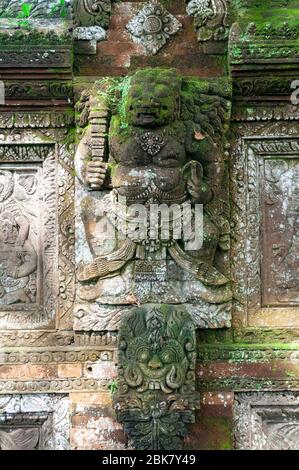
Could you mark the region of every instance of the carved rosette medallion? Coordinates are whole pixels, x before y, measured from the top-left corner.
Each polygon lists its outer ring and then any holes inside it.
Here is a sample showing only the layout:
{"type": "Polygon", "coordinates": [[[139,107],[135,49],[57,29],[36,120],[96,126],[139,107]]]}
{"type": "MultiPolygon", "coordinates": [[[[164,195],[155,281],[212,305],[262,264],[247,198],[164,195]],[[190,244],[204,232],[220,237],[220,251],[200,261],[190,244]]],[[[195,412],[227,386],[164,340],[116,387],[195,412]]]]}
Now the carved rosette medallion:
{"type": "Polygon", "coordinates": [[[119,421],[123,423],[124,429],[135,448],[157,450],[180,449],[182,445],[182,439],[187,435],[186,424],[194,421],[194,411],[198,405],[198,398],[195,388],[196,341],[194,324],[188,314],[181,308],[176,308],[172,306],[150,304],[145,307],[134,309],[123,319],[119,333],[119,387],[114,403],[119,421]]]}
{"type": "Polygon", "coordinates": [[[147,132],[142,135],[136,137],[137,142],[140,144],[141,148],[145,151],[150,155],[153,156],[159,153],[162,148],[165,144],[163,137],[163,136],[159,135],[155,135],[155,134],[151,132],[147,132]]]}
{"type": "Polygon", "coordinates": [[[136,42],[142,44],[149,54],[156,54],[166,43],[168,39],[179,31],[182,26],[180,22],[160,4],[156,2],[150,2],[128,23],[126,27],[136,42]]]}

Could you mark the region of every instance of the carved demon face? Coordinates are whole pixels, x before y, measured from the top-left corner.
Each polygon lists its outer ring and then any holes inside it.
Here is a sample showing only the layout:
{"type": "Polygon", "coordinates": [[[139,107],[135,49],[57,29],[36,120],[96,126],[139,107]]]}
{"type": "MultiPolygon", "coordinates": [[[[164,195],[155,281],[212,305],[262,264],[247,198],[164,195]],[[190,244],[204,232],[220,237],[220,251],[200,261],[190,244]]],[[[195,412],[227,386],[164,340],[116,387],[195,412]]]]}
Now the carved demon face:
{"type": "Polygon", "coordinates": [[[166,317],[155,309],[146,313],[145,318],[139,318],[139,325],[143,322],[143,331],[138,337],[126,342],[125,349],[126,361],[127,365],[124,369],[124,379],[126,383],[130,388],[134,388],[137,392],[144,392],[149,390],[156,391],[161,391],[167,394],[180,391],[187,381],[187,373],[190,367],[190,352],[193,348],[192,334],[185,317],[180,317],[177,312],[166,317]]]}
{"type": "Polygon", "coordinates": [[[157,68],[155,69],[144,69],[139,71],[131,78],[130,85],[125,101],[125,107],[126,119],[128,123],[135,126],[148,127],[156,127],[168,124],[179,117],[180,109],[180,100],[181,80],[174,69],[163,69],[157,68]]]}

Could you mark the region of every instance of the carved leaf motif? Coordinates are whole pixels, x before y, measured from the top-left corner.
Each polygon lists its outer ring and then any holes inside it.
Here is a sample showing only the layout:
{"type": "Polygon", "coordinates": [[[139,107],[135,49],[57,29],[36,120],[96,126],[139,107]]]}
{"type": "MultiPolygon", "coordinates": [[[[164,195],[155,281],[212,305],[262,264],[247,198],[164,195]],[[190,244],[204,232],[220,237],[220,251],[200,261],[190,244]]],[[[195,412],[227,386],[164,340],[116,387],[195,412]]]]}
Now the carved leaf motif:
{"type": "MultiPolygon", "coordinates": [[[[56,17],[60,18],[60,11],[55,9],[57,5],[57,0],[31,0],[26,3],[31,4],[30,17],[33,18],[40,18],[49,17],[51,18],[56,17]]],[[[21,10],[21,4],[27,2],[20,2],[20,0],[0,0],[0,17],[7,18],[16,17],[21,10]]],[[[65,0],[65,6],[68,8],[70,4],[70,0],[65,0]]]]}
{"type": "Polygon", "coordinates": [[[81,27],[100,26],[105,29],[108,27],[111,10],[111,0],[74,0],[74,23],[76,27],[81,27]]]}
{"type": "Polygon", "coordinates": [[[169,306],[153,305],[134,309],[123,319],[119,334],[119,390],[115,396],[114,401],[119,421],[123,423],[125,431],[137,449],[151,449],[155,450],[180,449],[182,444],[181,440],[187,433],[186,424],[194,420],[193,411],[197,405],[197,396],[194,383],[195,379],[194,370],[196,357],[194,327],[189,316],[184,310],[169,306]]]}
{"type": "Polygon", "coordinates": [[[277,450],[298,449],[299,415],[299,400],[298,393],[294,392],[268,392],[250,393],[236,393],[236,400],[234,406],[234,432],[235,448],[243,450],[277,450]]]}
{"type": "Polygon", "coordinates": [[[164,412],[157,407],[157,411],[152,411],[148,414],[135,414],[135,420],[130,421],[130,415],[128,415],[128,420],[125,420],[124,428],[129,435],[133,445],[136,449],[143,450],[180,450],[182,447],[182,440],[187,434],[186,424],[195,421],[191,411],[179,412],[174,411],[168,412],[164,412]]]}
{"type": "Polygon", "coordinates": [[[39,429],[18,429],[10,431],[5,431],[0,428],[0,450],[34,450],[38,444],[39,438],[39,429]]]}

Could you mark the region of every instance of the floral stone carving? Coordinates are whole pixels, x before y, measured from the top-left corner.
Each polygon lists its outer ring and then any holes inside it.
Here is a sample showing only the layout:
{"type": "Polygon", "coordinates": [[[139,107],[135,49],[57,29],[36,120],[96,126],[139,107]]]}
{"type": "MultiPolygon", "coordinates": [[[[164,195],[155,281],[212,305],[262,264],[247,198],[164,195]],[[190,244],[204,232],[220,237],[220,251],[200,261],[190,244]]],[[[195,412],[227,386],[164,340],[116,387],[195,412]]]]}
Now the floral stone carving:
{"type": "Polygon", "coordinates": [[[15,329],[26,325],[26,329],[49,326],[53,324],[56,312],[57,298],[53,276],[58,256],[55,240],[55,232],[56,228],[55,217],[57,211],[56,202],[56,183],[55,179],[56,165],[55,149],[53,145],[26,144],[10,145],[1,144],[0,149],[0,327],[15,329]]]}
{"type": "Polygon", "coordinates": [[[189,15],[194,17],[194,25],[197,32],[199,41],[218,40],[222,40],[227,39],[229,30],[228,13],[228,0],[186,0],[187,4],[187,12],[189,15]]]}
{"type": "Polygon", "coordinates": [[[186,424],[194,421],[194,411],[198,404],[198,398],[195,388],[196,339],[194,326],[190,317],[183,309],[156,305],[148,305],[147,307],[137,308],[124,317],[119,333],[119,387],[114,403],[119,421],[123,423],[125,431],[135,447],[139,449],[166,450],[180,449],[182,445],[182,439],[187,435],[186,424]]]}
{"type": "Polygon", "coordinates": [[[168,39],[179,31],[182,26],[180,22],[159,3],[155,1],[153,1],[146,4],[143,8],[126,26],[135,41],[143,45],[149,54],[156,54],[166,43],[168,39]]]}
{"type": "Polygon", "coordinates": [[[234,413],[234,436],[235,448],[238,450],[298,450],[299,446],[299,399],[298,392],[291,392],[243,392],[235,394],[234,413]]]}
{"type": "Polygon", "coordinates": [[[111,11],[111,0],[74,0],[74,4],[73,8],[74,14],[74,27],[91,27],[98,26],[107,29],[109,23],[111,11]]]}
{"type": "Polygon", "coordinates": [[[0,400],[0,450],[69,450],[69,400],[67,395],[57,394],[25,394],[23,395],[1,395],[0,400]]]}
{"type": "MultiPolygon", "coordinates": [[[[227,82],[207,81],[194,79],[183,81],[174,69],[142,69],[121,83],[121,96],[115,100],[118,90],[112,87],[108,94],[94,90],[89,95],[83,94],[77,107],[84,132],[76,154],[76,168],[80,183],[77,193],[78,206],[82,209],[77,223],[80,245],[77,255],[79,283],[77,293],[79,303],[94,301],[93,312],[98,311],[98,305],[123,305],[151,303],[158,301],[171,304],[197,304],[203,300],[202,312],[209,316],[209,304],[229,304],[231,295],[228,272],[229,229],[228,218],[229,214],[226,173],[225,134],[230,110],[230,88],[227,82]],[[188,230],[178,240],[174,237],[171,226],[169,237],[164,237],[163,224],[158,220],[155,233],[141,221],[141,231],[134,231],[134,224],[130,226],[135,208],[138,203],[150,216],[151,204],[162,205],[170,209],[175,204],[178,212],[172,219],[174,226],[185,223],[184,207],[195,211],[196,204],[203,204],[203,245],[191,251],[188,246],[188,230]],[[118,104],[114,107],[98,101],[98,95],[109,103],[113,100],[118,104]],[[126,201],[125,207],[119,203],[123,197],[126,201]],[[105,138],[109,127],[109,139],[105,138]]],[[[229,325],[221,319],[218,326],[229,325]]],[[[76,325],[80,330],[80,319],[76,318],[76,325]]],[[[101,308],[100,317],[106,316],[101,308]]]]}
{"type": "Polygon", "coordinates": [[[82,54],[95,54],[96,52],[97,42],[104,40],[106,37],[106,30],[109,25],[111,10],[111,0],[75,0],[73,6],[73,17],[74,27],[73,36],[75,40],[86,42],[87,46],[86,45],[80,48],[77,43],[76,52],[82,54]]]}

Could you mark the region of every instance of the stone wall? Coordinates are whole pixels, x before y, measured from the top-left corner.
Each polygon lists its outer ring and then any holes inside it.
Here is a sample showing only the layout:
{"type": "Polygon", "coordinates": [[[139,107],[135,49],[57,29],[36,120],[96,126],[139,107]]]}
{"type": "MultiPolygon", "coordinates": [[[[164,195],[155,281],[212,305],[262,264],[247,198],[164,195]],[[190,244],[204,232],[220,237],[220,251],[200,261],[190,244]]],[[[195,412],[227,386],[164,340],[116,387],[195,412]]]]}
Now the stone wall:
{"type": "Polygon", "coordinates": [[[67,1],[62,9],[54,1],[32,0],[29,12],[11,0],[0,0],[0,78],[5,88],[5,99],[0,105],[0,395],[0,449],[126,449],[130,448],[237,449],[298,449],[298,317],[299,175],[298,104],[290,99],[298,76],[298,3],[292,0],[268,0],[264,3],[239,0],[81,1],[67,1]],[[106,239],[100,212],[110,200],[108,214],[116,210],[112,194],[125,188],[133,201],[202,204],[209,233],[204,239],[203,251],[191,255],[173,243],[154,244],[154,257],[136,240],[112,248],[106,239]],[[158,437],[138,425],[141,411],[149,422],[167,423],[171,436],[158,437]],[[141,171],[138,182],[124,171],[129,164],[141,171]],[[189,192],[172,191],[176,180],[182,187],[182,174],[189,192]],[[156,171],[157,154],[169,164],[156,171]],[[140,344],[150,346],[138,356],[140,344]],[[148,125],[154,114],[155,126],[148,125]],[[168,163],[170,157],[181,164],[168,163]]]}

